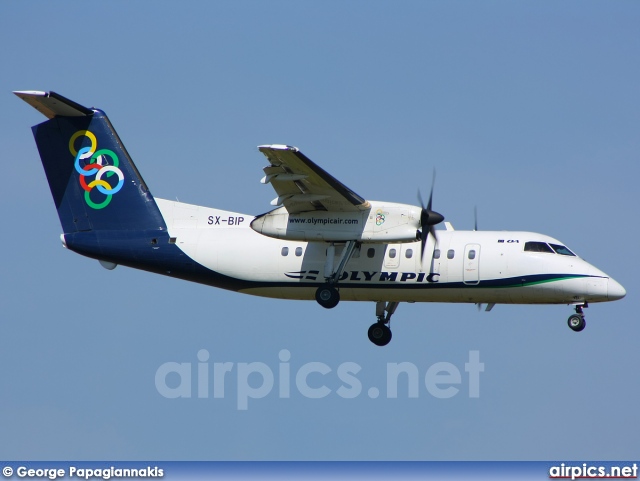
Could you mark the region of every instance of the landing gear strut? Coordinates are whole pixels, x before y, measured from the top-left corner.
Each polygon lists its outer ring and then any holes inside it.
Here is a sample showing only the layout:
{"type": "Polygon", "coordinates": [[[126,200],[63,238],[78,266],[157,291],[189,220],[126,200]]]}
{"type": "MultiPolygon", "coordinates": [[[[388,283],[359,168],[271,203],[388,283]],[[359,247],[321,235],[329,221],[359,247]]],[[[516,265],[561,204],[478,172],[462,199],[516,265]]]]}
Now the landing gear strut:
{"type": "Polygon", "coordinates": [[[327,250],[327,257],[325,265],[325,275],[326,283],[318,288],[315,295],[316,301],[323,307],[329,309],[334,308],[339,303],[340,299],[339,291],[336,286],[341,275],[347,263],[352,256],[357,246],[357,241],[347,241],[344,247],[336,269],[334,266],[335,244],[331,243],[327,250]]]}
{"type": "Polygon", "coordinates": [[[397,308],[399,302],[388,302],[380,301],[376,303],[376,313],[378,321],[369,327],[368,334],[369,340],[377,346],[385,346],[391,341],[392,333],[389,326],[391,317],[397,308]]]}
{"type": "Polygon", "coordinates": [[[587,309],[588,305],[586,302],[584,305],[576,305],[575,308],[576,314],[571,315],[568,319],[568,325],[573,331],[578,332],[582,331],[586,326],[585,316],[583,312],[583,307],[587,309]]]}

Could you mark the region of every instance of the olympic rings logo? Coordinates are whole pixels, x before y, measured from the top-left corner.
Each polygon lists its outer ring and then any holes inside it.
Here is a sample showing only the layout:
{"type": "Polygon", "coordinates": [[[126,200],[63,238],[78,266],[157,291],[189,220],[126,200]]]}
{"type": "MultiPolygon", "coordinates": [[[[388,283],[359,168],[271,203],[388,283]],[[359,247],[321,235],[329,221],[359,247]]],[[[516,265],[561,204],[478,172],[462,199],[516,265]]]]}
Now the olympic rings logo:
{"type": "Polygon", "coordinates": [[[106,149],[97,150],[97,140],[94,134],[87,130],[81,130],[73,134],[69,142],[69,149],[71,153],[75,158],[74,166],[79,175],[79,182],[84,191],[84,199],[88,206],[94,209],[102,209],[110,203],[113,195],[119,192],[122,188],[124,184],[124,177],[123,173],[119,168],[119,160],[116,154],[112,150],[106,149]],[[83,147],[76,151],[75,144],[79,137],[85,137],[90,140],[91,144],[89,147],[83,147]],[[106,197],[103,202],[97,203],[92,200],[90,196],[91,192],[94,188],[106,197]],[[114,186],[102,178],[110,178],[115,175],[119,182],[114,186]],[[94,180],[87,183],[87,177],[95,176],[94,180]],[[84,161],[82,167],[80,160],[84,161]],[[111,158],[109,163],[107,158],[111,158]]]}
{"type": "Polygon", "coordinates": [[[385,221],[385,216],[382,210],[380,209],[379,208],[376,212],[376,214],[375,221],[377,226],[381,226],[385,221]]]}

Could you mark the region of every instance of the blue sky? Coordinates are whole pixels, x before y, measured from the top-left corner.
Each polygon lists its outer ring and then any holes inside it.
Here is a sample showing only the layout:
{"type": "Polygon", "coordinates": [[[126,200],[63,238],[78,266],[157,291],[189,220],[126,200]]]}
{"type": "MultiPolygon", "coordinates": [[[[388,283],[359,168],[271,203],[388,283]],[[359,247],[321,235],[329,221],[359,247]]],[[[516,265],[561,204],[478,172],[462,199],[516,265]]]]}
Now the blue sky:
{"type": "Polygon", "coordinates": [[[0,310],[0,456],[7,459],[340,460],[447,460],[638,459],[640,443],[639,380],[636,259],[640,114],[640,5],[635,2],[171,2],[49,3],[5,2],[0,5],[0,121],[5,177],[0,206],[3,228],[0,310]],[[589,307],[586,330],[578,335],[567,328],[568,306],[497,306],[488,314],[471,305],[401,304],[393,319],[393,342],[382,350],[369,343],[365,331],[375,319],[373,303],[342,303],[330,312],[313,303],[255,298],[123,268],[106,271],[95,262],[63,250],[59,240],[60,228],[30,129],[45,118],[11,94],[13,90],[53,90],[82,104],[105,109],[154,195],[253,215],[267,211],[274,191],[259,183],[265,161],[255,146],[270,143],[292,144],[363,197],[415,204],[417,188],[428,191],[434,166],[438,175],[433,207],[458,229],[472,229],[475,204],[481,230],[527,230],[552,235],[623,284],[629,293],[623,301],[589,307]],[[308,362],[324,363],[332,372],[309,380],[332,390],[324,399],[309,399],[292,387],[288,400],[275,390],[238,411],[237,368],[242,363],[262,362],[277,375],[283,349],[289,351],[292,376],[308,362]],[[156,390],[155,373],[166,362],[191,363],[195,372],[199,350],[209,352],[208,364],[232,362],[234,367],[223,399],[167,399],[156,390]],[[418,398],[408,398],[401,384],[398,399],[388,399],[384,386],[387,363],[415,364],[422,380],[435,363],[450,363],[461,372],[460,392],[447,400],[432,396],[421,381],[418,398]],[[360,365],[361,394],[350,400],[339,397],[337,371],[343,362],[360,365]],[[473,350],[484,364],[479,398],[471,398],[464,366],[473,350]],[[373,400],[367,393],[372,386],[383,394],[373,400]]]}

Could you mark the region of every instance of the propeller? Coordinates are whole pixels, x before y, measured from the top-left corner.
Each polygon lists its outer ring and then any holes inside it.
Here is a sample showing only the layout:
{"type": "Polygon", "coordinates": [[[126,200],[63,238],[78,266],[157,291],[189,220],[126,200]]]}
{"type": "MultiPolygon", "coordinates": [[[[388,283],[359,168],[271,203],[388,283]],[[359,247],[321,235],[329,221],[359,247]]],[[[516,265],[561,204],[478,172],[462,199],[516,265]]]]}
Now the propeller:
{"type": "Polygon", "coordinates": [[[428,202],[425,208],[425,206],[419,189],[418,192],[418,199],[422,208],[420,217],[421,261],[424,257],[424,253],[429,233],[436,239],[435,228],[434,226],[444,221],[444,216],[432,210],[432,204],[435,181],[435,170],[434,168],[431,190],[428,202]]]}

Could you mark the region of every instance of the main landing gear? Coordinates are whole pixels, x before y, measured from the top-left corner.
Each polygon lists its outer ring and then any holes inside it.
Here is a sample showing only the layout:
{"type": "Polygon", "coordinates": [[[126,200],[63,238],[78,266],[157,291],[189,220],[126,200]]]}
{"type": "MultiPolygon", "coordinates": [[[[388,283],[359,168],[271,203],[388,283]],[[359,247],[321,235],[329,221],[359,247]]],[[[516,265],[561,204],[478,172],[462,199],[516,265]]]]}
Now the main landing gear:
{"type": "Polygon", "coordinates": [[[576,305],[575,308],[576,314],[571,315],[568,319],[568,325],[573,331],[578,332],[582,331],[586,326],[585,316],[583,312],[583,307],[587,309],[588,305],[586,302],[584,305],[576,305]]]}
{"type": "Polygon", "coordinates": [[[317,302],[323,307],[329,309],[334,308],[338,304],[340,300],[340,296],[338,290],[330,284],[325,285],[321,286],[317,289],[315,297],[317,302]]]}
{"type": "Polygon", "coordinates": [[[315,295],[316,301],[323,307],[329,309],[336,307],[340,300],[340,296],[337,287],[338,281],[347,263],[352,256],[357,246],[357,241],[347,241],[343,249],[336,269],[334,266],[335,244],[331,243],[327,250],[327,256],[325,264],[325,277],[326,283],[318,288],[315,295]]]}
{"type": "Polygon", "coordinates": [[[376,304],[376,313],[378,321],[369,327],[368,334],[369,340],[377,346],[385,346],[392,340],[392,333],[389,326],[391,317],[397,308],[399,302],[390,302],[378,301],[376,304]]]}
{"type": "MultiPolygon", "coordinates": [[[[327,249],[327,254],[324,271],[325,275],[325,283],[317,288],[315,295],[316,300],[323,308],[330,309],[336,307],[341,299],[337,285],[347,263],[352,256],[358,246],[358,241],[346,241],[336,267],[334,264],[335,256],[335,244],[331,243],[327,249]]],[[[370,326],[368,333],[369,340],[377,346],[385,346],[391,341],[392,335],[390,328],[390,319],[397,308],[399,302],[392,302],[378,301],[376,304],[376,310],[377,322],[370,326]]]]}

